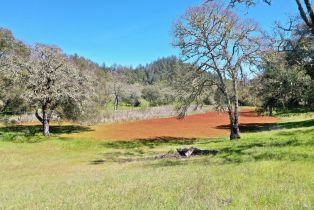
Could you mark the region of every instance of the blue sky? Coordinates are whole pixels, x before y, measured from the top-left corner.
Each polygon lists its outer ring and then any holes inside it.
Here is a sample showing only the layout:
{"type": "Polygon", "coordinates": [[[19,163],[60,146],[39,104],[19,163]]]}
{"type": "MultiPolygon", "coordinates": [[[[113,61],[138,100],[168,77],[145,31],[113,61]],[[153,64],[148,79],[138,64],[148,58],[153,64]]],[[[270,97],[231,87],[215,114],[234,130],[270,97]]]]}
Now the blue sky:
{"type": "MultiPolygon", "coordinates": [[[[171,46],[171,31],[172,25],[176,18],[182,14],[190,6],[199,4],[203,0],[88,0],[52,0],[48,1],[38,0],[5,0],[1,1],[0,26],[11,30],[17,39],[21,40],[29,44],[37,43],[37,42],[56,45],[62,48],[66,53],[71,54],[76,53],[92,60],[100,64],[111,65],[115,63],[130,66],[136,66],[139,64],[145,64],[164,56],[178,55],[178,51],[171,46]]],[[[294,1],[280,0],[274,0],[273,6],[269,7],[263,4],[249,10],[248,17],[253,18],[265,29],[269,28],[275,20],[285,20],[286,14],[292,14],[298,10],[294,1]]]]}

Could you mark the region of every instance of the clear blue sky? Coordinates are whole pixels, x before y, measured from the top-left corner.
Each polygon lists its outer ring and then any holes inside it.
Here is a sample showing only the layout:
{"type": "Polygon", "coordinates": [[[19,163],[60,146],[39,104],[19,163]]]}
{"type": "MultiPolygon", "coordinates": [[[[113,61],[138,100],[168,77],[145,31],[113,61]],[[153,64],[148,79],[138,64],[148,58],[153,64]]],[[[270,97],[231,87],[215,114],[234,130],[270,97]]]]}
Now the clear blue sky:
{"type": "MultiPolygon", "coordinates": [[[[198,4],[203,0],[85,0],[7,0],[1,2],[0,23],[0,27],[11,29],[16,38],[30,44],[37,43],[37,42],[56,45],[60,47],[68,54],[72,54],[76,53],[92,60],[100,64],[105,63],[109,65],[116,63],[124,65],[132,65],[145,64],[161,57],[172,55],[178,55],[178,53],[171,45],[171,28],[174,21],[181,14],[190,6],[198,4]]],[[[274,5],[271,7],[262,4],[250,10],[247,16],[255,18],[264,28],[268,29],[275,20],[285,20],[285,15],[298,11],[294,1],[290,0],[274,0],[274,5]]]]}

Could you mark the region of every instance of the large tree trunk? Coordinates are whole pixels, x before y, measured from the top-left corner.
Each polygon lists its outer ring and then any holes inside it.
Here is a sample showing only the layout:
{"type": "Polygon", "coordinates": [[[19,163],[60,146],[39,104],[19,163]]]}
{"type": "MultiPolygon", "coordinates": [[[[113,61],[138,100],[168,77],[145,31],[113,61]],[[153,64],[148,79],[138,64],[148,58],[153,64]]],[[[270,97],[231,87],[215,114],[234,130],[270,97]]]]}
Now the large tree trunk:
{"type": "Polygon", "coordinates": [[[119,103],[119,99],[118,96],[115,97],[114,110],[118,110],[119,103]]]}
{"type": "Polygon", "coordinates": [[[46,119],[44,119],[43,122],[43,135],[45,136],[49,136],[50,134],[49,121],[46,119]]]}
{"type": "Polygon", "coordinates": [[[233,140],[240,139],[240,133],[239,126],[238,113],[233,112],[232,113],[231,108],[228,113],[229,114],[230,126],[230,140],[233,140]]]}
{"type": "Polygon", "coordinates": [[[229,117],[230,125],[230,140],[240,139],[239,121],[239,117],[238,112],[239,108],[237,83],[237,79],[234,75],[232,82],[233,80],[233,86],[234,96],[235,98],[233,103],[232,104],[230,96],[228,93],[227,88],[225,84],[224,80],[221,73],[219,71],[217,72],[221,83],[222,84],[221,89],[225,96],[227,101],[227,105],[229,117]]]}
{"type": "Polygon", "coordinates": [[[232,123],[230,127],[231,127],[230,140],[233,140],[240,139],[240,132],[239,128],[238,121],[236,118],[233,123],[232,123]]]}
{"type": "Polygon", "coordinates": [[[230,136],[230,140],[233,140],[240,139],[239,121],[239,106],[238,91],[238,87],[237,80],[236,76],[234,76],[233,80],[233,84],[234,98],[235,96],[234,103],[234,109],[232,113],[232,111],[230,112],[229,110],[229,116],[231,113],[232,117],[230,117],[230,127],[231,131],[230,136]]]}
{"type": "Polygon", "coordinates": [[[42,109],[43,115],[42,126],[43,124],[43,135],[45,136],[49,136],[50,134],[49,124],[48,109],[48,104],[45,104],[42,109]]]}
{"type": "Polygon", "coordinates": [[[40,116],[37,109],[36,108],[35,114],[36,118],[42,123],[43,130],[43,134],[44,136],[48,136],[50,135],[49,120],[48,108],[48,104],[46,104],[42,106],[42,116],[40,116]]]}
{"type": "Polygon", "coordinates": [[[269,105],[269,116],[273,116],[273,106],[271,105],[269,105]]]}

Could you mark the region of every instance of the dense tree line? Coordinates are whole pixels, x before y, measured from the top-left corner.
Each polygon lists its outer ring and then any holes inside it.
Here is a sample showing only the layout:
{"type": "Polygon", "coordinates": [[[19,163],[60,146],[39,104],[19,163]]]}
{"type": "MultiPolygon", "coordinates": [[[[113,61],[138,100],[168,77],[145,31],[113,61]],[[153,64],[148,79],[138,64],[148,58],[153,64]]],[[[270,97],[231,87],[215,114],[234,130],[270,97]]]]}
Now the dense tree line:
{"type": "Polygon", "coordinates": [[[139,106],[143,103],[149,102],[151,106],[170,104],[174,102],[176,94],[172,87],[172,82],[174,81],[176,65],[180,61],[175,57],[168,57],[159,59],[145,66],[141,65],[135,68],[116,65],[106,68],[106,70],[110,76],[108,78],[108,92],[111,97],[115,107],[124,102],[133,106],[139,106]]]}

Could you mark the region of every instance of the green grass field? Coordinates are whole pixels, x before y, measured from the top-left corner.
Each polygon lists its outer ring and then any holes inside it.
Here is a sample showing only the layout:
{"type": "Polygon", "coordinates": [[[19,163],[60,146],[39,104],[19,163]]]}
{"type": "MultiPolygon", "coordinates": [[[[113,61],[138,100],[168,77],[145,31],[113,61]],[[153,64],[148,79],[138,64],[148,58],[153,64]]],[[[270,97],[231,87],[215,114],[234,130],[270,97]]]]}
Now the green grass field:
{"type": "Polygon", "coordinates": [[[47,139],[41,137],[37,126],[0,128],[0,209],[160,209],[314,209],[314,112],[309,113],[281,113],[283,121],[275,125],[259,125],[244,129],[251,132],[244,133],[240,141],[230,142],[227,138],[217,139],[181,139],[161,138],[154,141],[110,142],[70,139],[57,137],[60,133],[79,132],[88,128],[76,126],[61,126],[52,128],[55,135],[47,139]],[[175,151],[178,147],[190,147],[192,146],[222,150],[217,156],[198,157],[187,159],[154,159],[155,156],[175,151]]]}

